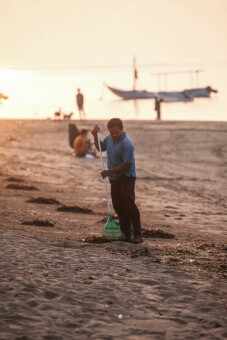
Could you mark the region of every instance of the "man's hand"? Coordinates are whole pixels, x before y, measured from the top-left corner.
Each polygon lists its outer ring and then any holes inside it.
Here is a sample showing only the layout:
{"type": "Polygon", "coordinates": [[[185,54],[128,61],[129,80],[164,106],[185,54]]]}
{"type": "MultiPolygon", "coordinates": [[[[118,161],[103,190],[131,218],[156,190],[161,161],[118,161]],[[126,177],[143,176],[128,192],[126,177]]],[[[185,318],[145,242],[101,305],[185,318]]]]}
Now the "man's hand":
{"type": "Polygon", "coordinates": [[[103,179],[108,176],[109,176],[114,173],[117,173],[122,172],[129,168],[130,168],[131,164],[132,163],[123,163],[118,166],[109,170],[105,170],[101,172],[101,177],[102,175],[103,179]]]}
{"type": "Polygon", "coordinates": [[[100,128],[96,125],[92,131],[91,132],[93,136],[97,136],[97,132],[101,131],[100,130],[100,128]]]}
{"type": "MultiPolygon", "coordinates": [[[[91,132],[94,138],[94,143],[97,150],[100,151],[99,148],[97,133],[99,132],[100,128],[98,126],[97,124],[91,132]]],[[[102,147],[102,143],[100,140],[101,145],[102,147]]]]}
{"type": "Polygon", "coordinates": [[[110,170],[103,170],[101,173],[102,178],[104,179],[106,177],[110,176],[112,173],[112,171],[110,170]]]}

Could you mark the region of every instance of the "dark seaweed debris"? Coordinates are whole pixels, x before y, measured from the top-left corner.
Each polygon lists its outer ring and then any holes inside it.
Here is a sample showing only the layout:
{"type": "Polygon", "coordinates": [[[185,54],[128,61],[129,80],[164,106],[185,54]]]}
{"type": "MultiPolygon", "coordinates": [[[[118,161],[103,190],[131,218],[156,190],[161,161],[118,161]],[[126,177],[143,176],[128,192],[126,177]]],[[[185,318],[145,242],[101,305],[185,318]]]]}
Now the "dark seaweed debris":
{"type": "Polygon", "coordinates": [[[26,221],[22,222],[22,225],[40,226],[41,227],[54,227],[54,224],[50,222],[47,220],[35,220],[31,221],[26,221]]]}
{"type": "Polygon", "coordinates": [[[8,189],[22,190],[35,191],[39,191],[39,189],[37,187],[24,185],[16,184],[9,184],[5,187],[8,189]]]}
{"type": "Polygon", "coordinates": [[[142,228],[142,236],[145,238],[160,238],[171,239],[175,237],[176,236],[172,234],[156,228],[157,229],[148,229],[142,228]]]}
{"type": "Polygon", "coordinates": [[[186,271],[197,273],[204,276],[209,276],[211,277],[216,274],[226,279],[227,266],[226,259],[226,253],[227,247],[223,244],[210,242],[208,243],[197,244],[195,243],[186,248],[182,244],[182,247],[167,246],[163,247],[157,246],[153,249],[160,257],[163,262],[168,264],[177,265],[183,265],[186,271]]]}
{"type": "Polygon", "coordinates": [[[155,254],[154,253],[151,248],[143,247],[141,247],[141,248],[133,250],[121,249],[115,249],[109,248],[111,249],[105,249],[105,252],[107,252],[111,254],[115,254],[115,255],[119,254],[128,256],[132,258],[146,257],[149,258],[150,261],[156,263],[161,263],[161,261],[160,257],[155,254]]]}
{"type": "Polygon", "coordinates": [[[43,204],[47,204],[54,205],[61,204],[60,202],[52,198],[48,198],[39,197],[35,198],[32,198],[26,201],[26,202],[30,203],[43,204]]]}
{"type": "Polygon", "coordinates": [[[80,241],[84,243],[99,244],[110,243],[114,241],[111,239],[101,237],[97,236],[92,236],[90,237],[84,238],[80,240],[80,241]]]}
{"type": "Polygon", "coordinates": [[[87,214],[92,213],[92,210],[91,210],[87,208],[83,208],[76,206],[70,206],[62,205],[62,206],[57,208],[58,211],[68,212],[77,213],[85,213],[87,214]]]}
{"type": "Polygon", "coordinates": [[[148,257],[152,257],[154,256],[152,250],[148,248],[141,248],[143,249],[132,250],[128,252],[128,255],[132,256],[130,257],[132,258],[136,258],[141,256],[148,257]]]}
{"type": "Polygon", "coordinates": [[[24,180],[19,178],[14,177],[10,177],[6,179],[7,181],[12,182],[18,182],[19,183],[24,182],[24,180]]]}

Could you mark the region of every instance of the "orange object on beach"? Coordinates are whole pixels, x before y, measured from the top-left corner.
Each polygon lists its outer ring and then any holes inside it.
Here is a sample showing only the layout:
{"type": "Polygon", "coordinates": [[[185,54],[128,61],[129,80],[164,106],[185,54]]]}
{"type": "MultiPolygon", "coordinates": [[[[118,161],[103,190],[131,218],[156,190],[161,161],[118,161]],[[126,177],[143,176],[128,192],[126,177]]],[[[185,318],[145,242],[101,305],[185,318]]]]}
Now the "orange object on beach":
{"type": "Polygon", "coordinates": [[[76,138],[74,142],[74,151],[75,155],[79,155],[80,154],[84,151],[86,143],[86,142],[82,135],[80,135],[77,137],[76,138]]]}

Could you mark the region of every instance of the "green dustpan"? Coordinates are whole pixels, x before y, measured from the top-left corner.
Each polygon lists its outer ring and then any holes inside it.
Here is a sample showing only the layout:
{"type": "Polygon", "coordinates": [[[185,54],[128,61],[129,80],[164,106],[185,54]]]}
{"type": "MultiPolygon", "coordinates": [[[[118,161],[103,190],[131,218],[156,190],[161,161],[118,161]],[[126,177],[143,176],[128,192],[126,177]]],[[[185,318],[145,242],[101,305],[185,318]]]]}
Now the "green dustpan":
{"type": "Polygon", "coordinates": [[[119,227],[115,221],[113,216],[110,213],[107,220],[107,221],[102,234],[102,237],[106,238],[117,239],[125,239],[125,237],[123,233],[121,231],[119,227]]]}
{"type": "MultiPolygon", "coordinates": [[[[102,237],[106,238],[115,239],[125,239],[125,237],[123,233],[121,231],[119,227],[115,221],[113,216],[111,214],[109,200],[108,192],[107,188],[106,177],[104,180],[106,195],[107,199],[108,209],[109,215],[105,226],[102,235],[102,237]]],[[[98,126],[96,125],[97,132],[97,136],[100,154],[102,167],[103,171],[104,169],[104,165],[103,161],[102,152],[99,134],[98,130],[99,130],[98,126]]]]}

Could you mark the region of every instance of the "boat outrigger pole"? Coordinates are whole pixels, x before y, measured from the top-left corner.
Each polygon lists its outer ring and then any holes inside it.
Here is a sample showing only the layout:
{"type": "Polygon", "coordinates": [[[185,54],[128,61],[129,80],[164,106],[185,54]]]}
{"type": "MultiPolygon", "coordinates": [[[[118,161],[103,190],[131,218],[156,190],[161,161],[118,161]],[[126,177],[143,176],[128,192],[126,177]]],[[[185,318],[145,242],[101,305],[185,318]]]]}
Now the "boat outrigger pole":
{"type": "Polygon", "coordinates": [[[190,75],[191,83],[191,87],[194,88],[194,74],[196,78],[196,87],[200,86],[199,85],[199,73],[205,71],[202,69],[196,69],[194,70],[190,70],[174,71],[164,72],[152,73],[149,75],[153,75],[158,76],[158,87],[160,92],[161,90],[161,76],[164,76],[165,84],[165,92],[167,89],[167,76],[169,75],[182,74],[189,73],[190,75]]]}

